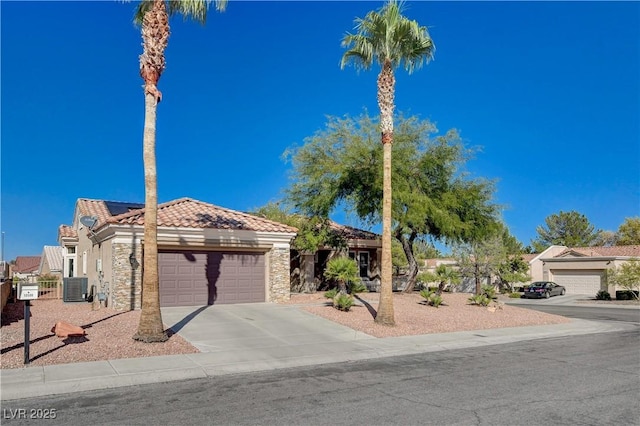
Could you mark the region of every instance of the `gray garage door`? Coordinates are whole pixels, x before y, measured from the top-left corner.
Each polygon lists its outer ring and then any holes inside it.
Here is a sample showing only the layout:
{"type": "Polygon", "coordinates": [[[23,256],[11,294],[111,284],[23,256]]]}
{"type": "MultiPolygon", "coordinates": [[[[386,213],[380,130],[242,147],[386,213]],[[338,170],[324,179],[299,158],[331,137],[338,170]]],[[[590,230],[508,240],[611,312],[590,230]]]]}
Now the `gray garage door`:
{"type": "Polygon", "coordinates": [[[210,252],[160,251],[159,256],[159,273],[161,306],[202,306],[216,304],[248,303],[265,301],[265,266],[263,253],[228,252],[210,252]]]}
{"type": "Polygon", "coordinates": [[[586,270],[582,271],[568,270],[552,270],[553,279],[556,283],[565,287],[568,294],[579,294],[595,296],[601,288],[601,271],[595,270],[586,270]]]}

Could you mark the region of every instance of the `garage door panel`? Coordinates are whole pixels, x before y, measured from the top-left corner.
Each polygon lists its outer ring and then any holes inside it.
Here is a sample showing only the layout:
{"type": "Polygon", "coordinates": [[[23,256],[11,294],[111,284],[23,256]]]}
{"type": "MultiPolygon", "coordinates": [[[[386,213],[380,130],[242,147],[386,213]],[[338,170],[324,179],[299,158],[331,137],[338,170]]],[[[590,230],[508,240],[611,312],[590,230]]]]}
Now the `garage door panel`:
{"type": "Polygon", "coordinates": [[[582,271],[570,270],[556,270],[551,272],[556,283],[565,287],[568,294],[581,294],[595,296],[598,291],[601,290],[602,280],[602,273],[598,270],[586,270],[582,271]]]}
{"type": "Polygon", "coordinates": [[[207,305],[211,301],[216,304],[265,302],[265,266],[263,253],[188,252],[188,253],[159,252],[161,306],[182,306],[207,305]]]}

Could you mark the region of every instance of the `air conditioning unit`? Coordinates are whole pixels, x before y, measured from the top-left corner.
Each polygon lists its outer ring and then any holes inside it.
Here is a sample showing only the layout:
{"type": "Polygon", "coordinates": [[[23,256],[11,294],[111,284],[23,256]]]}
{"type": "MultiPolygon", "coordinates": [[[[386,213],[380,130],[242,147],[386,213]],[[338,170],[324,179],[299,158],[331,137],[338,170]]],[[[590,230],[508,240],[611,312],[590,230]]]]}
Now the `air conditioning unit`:
{"type": "Polygon", "coordinates": [[[63,278],[63,302],[77,302],[86,301],[88,289],[88,278],[84,277],[70,277],[66,278],[63,278]]]}

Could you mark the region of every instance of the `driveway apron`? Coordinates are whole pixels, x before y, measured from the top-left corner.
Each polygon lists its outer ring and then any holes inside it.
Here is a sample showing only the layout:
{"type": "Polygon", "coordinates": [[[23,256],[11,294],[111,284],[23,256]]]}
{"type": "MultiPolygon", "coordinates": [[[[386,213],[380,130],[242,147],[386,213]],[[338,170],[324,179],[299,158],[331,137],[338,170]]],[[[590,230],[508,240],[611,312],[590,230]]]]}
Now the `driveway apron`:
{"type": "Polygon", "coordinates": [[[286,347],[290,350],[301,350],[305,348],[313,352],[313,346],[376,339],[373,337],[301,310],[297,307],[267,303],[252,303],[246,304],[213,305],[204,307],[172,307],[162,308],[162,315],[165,325],[188,341],[203,353],[250,350],[276,348],[286,347]]]}

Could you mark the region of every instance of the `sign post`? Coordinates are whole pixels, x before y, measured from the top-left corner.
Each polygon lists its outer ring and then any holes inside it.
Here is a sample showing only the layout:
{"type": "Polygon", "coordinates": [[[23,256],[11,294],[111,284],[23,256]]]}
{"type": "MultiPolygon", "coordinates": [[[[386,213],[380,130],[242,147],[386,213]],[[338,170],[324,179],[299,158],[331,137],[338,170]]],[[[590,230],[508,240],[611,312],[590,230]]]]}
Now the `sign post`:
{"type": "Polygon", "coordinates": [[[24,283],[18,283],[17,294],[19,300],[25,300],[24,307],[25,328],[24,337],[24,364],[27,365],[30,363],[29,349],[30,341],[30,312],[31,300],[34,300],[38,298],[38,284],[24,283]]]}

